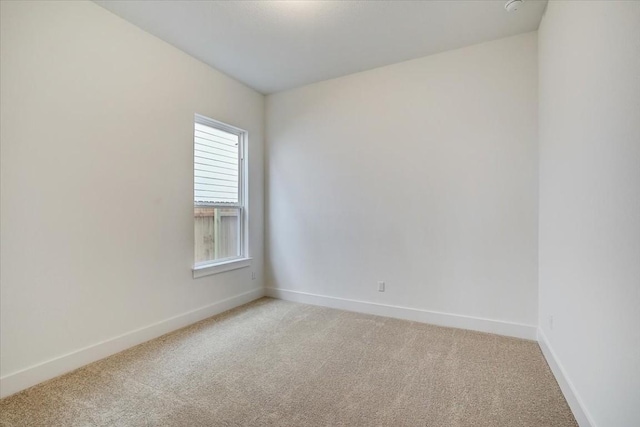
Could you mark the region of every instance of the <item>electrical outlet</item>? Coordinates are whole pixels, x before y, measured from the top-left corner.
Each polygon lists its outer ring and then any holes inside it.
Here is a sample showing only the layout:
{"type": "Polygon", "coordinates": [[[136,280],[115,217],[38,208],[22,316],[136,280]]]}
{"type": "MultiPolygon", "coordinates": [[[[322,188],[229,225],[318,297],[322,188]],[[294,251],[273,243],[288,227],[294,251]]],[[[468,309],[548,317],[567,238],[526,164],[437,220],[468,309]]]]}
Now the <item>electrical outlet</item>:
{"type": "Polygon", "coordinates": [[[554,324],[554,320],[553,315],[550,315],[548,319],[549,323],[549,329],[552,330],[553,330],[554,324]]]}
{"type": "Polygon", "coordinates": [[[256,278],[256,273],[254,272],[252,272],[251,277],[252,280],[255,280],[256,278]]]}
{"type": "Polygon", "coordinates": [[[385,292],[385,282],[383,281],[379,281],[378,284],[378,291],[381,292],[385,292]]]}

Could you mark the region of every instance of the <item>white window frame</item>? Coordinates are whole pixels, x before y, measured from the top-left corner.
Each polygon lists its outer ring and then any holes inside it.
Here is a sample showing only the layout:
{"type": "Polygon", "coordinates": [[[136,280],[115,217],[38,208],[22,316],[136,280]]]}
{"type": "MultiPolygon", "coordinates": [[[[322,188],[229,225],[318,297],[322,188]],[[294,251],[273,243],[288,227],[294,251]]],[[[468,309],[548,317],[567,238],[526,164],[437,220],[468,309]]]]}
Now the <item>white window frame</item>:
{"type": "MultiPolygon", "coordinates": [[[[249,233],[248,195],[247,150],[248,132],[244,130],[199,114],[194,115],[194,124],[196,123],[214,128],[238,136],[239,147],[238,152],[239,157],[238,172],[238,203],[207,204],[206,207],[223,208],[238,208],[239,212],[239,256],[194,263],[192,269],[193,279],[251,266],[251,258],[249,254],[249,233]]],[[[192,139],[192,165],[195,169],[194,159],[195,153],[195,130],[192,139]]],[[[192,195],[195,195],[195,181],[192,174],[192,195]]],[[[195,225],[194,221],[193,230],[195,240],[195,225]]],[[[193,247],[195,257],[195,241],[193,247]]],[[[192,201],[192,210],[194,205],[192,201]]]]}

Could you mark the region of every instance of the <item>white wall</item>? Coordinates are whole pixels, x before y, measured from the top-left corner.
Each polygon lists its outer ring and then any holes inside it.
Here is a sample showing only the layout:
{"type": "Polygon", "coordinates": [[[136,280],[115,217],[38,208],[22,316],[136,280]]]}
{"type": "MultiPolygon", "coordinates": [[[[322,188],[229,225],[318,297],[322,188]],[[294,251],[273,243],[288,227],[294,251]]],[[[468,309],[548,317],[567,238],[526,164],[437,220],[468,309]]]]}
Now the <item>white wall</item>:
{"type": "Polygon", "coordinates": [[[267,253],[268,287],[334,297],[533,325],[537,324],[537,33],[529,33],[368,71],[267,96],[267,253]],[[378,293],[378,280],[386,280],[387,292],[378,293]]]}
{"type": "Polygon", "coordinates": [[[551,1],[539,30],[540,118],[540,324],[543,338],[554,353],[586,414],[582,426],[589,422],[598,426],[632,427],[640,424],[640,2],[605,1],[567,2],[551,1]],[[549,317],[553,315],[553,329],[549,317]]]}
{"type": "MultiPolygon", "coordinates": [[[[1,16],[1,345],[3,394],[97,356],[104,356],[104,350],[38,371],[33,377],[24,369],[169,318],[167,327],[156,325],[156,332],[185,323],[171,318],[248,292],[253,297],[262,293],[263,243],[263,96],[89,2],[2,2],[1,16]],[[193,121],[195,112],[249,130],[249,193],[252,267],[194,280],[192,276],[193,248],[193,121]],[[256,272],[258,280],[251,281],[251,270],[256,272]]],[[[187,317],[185,321],[212,312],[207,310],[187,317]]]]}

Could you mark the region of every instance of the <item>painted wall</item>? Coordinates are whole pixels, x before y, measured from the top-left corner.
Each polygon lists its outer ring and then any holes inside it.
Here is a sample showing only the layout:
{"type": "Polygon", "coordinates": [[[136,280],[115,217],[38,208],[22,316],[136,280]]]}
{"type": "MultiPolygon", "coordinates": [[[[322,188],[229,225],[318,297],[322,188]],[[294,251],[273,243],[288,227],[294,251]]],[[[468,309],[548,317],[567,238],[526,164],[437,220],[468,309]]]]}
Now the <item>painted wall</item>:
{"type": "Polygon", "coordinates": [[[1,338],[2,376],[5,380],[21,370],[135,330],[247,292],[262,293],[263,243],[263,96],[89,2],[2,2],[1,16],[1,338]],[[193,262],[193,113],[199,113],[249,131],[249,199],[252,267],[194,280],[191,269],[193,262]],[[251,281],[251,270],[257,273],[257,280],[251,281]]]}
{"type": "Polygon", "coordinates": [[[347,76],[267,96],[267,277],[269,287],[355,300],[533,325],[537,320],[537,33],[528,33],[347,76]],[[377,281],[386,281],[386,293],[378,292],[377,281]]]}
{"type": "Polygon", "coordinates": [[[540,122],[540,220],[539,284],[540,326],[543,334],[587,413],[584,419],[593,425],[627,427],[640,425],[640,272],[640,2],[607,1],[567,2],[551,1],[539,30],[540,122]]]}

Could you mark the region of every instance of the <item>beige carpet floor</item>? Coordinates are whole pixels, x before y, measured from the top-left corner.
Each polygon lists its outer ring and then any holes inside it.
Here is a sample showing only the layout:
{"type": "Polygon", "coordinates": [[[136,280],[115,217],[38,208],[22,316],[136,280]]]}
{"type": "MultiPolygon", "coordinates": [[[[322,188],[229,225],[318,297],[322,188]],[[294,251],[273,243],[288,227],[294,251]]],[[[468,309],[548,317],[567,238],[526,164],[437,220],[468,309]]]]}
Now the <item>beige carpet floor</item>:
{"type": "Polygon", "coordinates": [[[0,401],[0,425],[7,426],[437,426],[529,426],[533,427],[577,425],[536,343],[528,341],[263,298],[259,300],[115,355],[0,401]]]}

